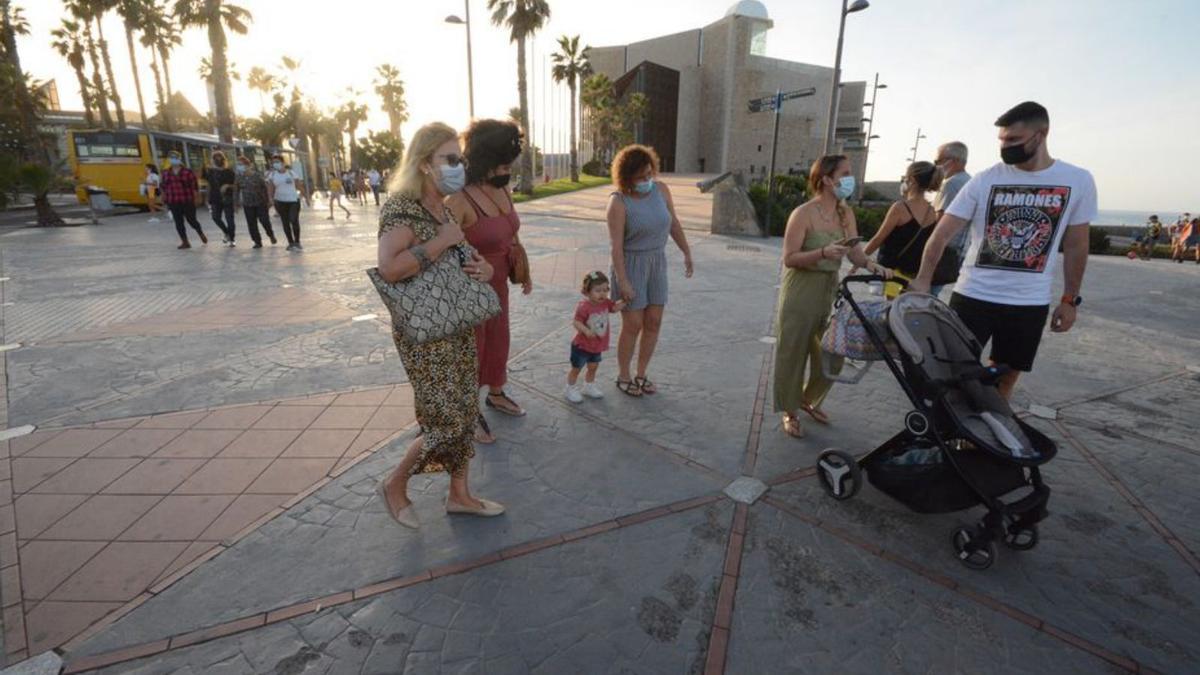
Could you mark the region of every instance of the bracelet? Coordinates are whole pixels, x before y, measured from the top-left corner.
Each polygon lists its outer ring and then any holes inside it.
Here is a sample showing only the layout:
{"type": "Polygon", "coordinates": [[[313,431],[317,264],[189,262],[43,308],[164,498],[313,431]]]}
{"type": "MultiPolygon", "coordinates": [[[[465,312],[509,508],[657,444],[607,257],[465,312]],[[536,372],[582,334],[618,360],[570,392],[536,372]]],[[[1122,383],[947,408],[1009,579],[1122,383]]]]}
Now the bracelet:
{"type": "Polygon", "coordinates": [[[419,244],[410,248],[409,251],[414,257],[418,263],[420,271],[425,271],[432,265],[432,261],[428,257],[425,246],[423,244],[419,244]]]}
{"type": "Polygon", "coordinates": [[[827,246],[828,245],[824,246],[820,249],[821,256],[822,261],[823,260],[827,258],[825,251],[827,247],[827,246]]]}

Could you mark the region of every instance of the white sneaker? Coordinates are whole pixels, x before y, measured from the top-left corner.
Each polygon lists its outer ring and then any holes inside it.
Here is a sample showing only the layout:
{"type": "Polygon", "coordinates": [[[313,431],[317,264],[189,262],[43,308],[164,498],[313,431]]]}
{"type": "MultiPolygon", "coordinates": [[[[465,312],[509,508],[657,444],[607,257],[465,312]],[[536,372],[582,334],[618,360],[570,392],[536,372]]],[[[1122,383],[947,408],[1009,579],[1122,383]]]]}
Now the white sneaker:
{"type": "Polygon", "coordinates": [[[576,403],[581,403],[583,400],[583,396],[578,386],[568,385],[565,391],[565,397],[569,402],[576,403]]]}
{"type": "Polygon", "coordinates": [[[595,383],[585,383],[582,388],[582,394],[588,398],[599,399],[604,397],[604,393],[599,389],[595,383]]]}
{"type": "Polygon", "coordinates": [[[149,223],[158,223],[162,222],[160,218],[154,217],[150,217],[148,220],[149,223]]]}

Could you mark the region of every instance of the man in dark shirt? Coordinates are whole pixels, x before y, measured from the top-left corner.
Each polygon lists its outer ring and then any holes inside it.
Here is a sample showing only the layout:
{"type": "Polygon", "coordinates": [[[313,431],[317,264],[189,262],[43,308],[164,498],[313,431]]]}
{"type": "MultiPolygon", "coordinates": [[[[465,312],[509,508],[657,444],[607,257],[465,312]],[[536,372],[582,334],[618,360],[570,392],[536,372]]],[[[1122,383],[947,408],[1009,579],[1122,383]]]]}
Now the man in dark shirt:
{"type": "Polygon", "coordinates": [[[236,186],[251,237],[254,242],[254,249],[262,248],[262,241],[258,226],[260,222],[272,244],[277,242],[270,222],[268,192],[264,176],[247,156],[242,155],[238,161],[236,186]]]}
{"type": "Polygon", "coordinates": [[[185,219],[198,234],[202,242],[206,244],[208,240],[196,218],[196,197],[198,190],[198,182],[194,173],[183,165],[180,154],[174,150],[168,154],[169,168],[163,172],[160,186],[164,203],[168,206],[174,221],[181,243],[178,249],[191,249],[184,224],[185,219]]]}
{"type": "Polygon", "coordinates": [[[225,155],[220,151],[215,151],[212,155],[213,166],[206,170],[205,175],[209,190],[208,194],[209,200],[210,212],[215,223],[223,233],[223,242],[233,248],[235,236],[234,193],[236,177],[234,171],[228,167],[225,155]]]}

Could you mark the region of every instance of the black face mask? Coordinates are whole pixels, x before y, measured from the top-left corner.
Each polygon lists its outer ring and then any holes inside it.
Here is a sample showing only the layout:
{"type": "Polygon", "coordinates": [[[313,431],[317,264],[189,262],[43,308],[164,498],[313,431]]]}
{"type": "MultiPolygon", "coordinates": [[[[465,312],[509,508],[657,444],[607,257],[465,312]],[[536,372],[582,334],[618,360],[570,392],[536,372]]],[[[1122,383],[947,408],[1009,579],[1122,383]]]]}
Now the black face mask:
{"type": "Polygon", "coordinates": [[[501,189],[507,186],[511,179],[511,174],[498,174],[487,179],[487,182],[495,188],[501,189]]]}
{"type": "Polygon", "coordinates": [[[1017,144],[1019,145],[1006,146],[1002,147],[1000,152],[1002,161],[1006,164],[1012,165],[1027,162],[1036,155],[1036,145],[1034,150],[1027,149],[1026,144],[1017,144]]]}

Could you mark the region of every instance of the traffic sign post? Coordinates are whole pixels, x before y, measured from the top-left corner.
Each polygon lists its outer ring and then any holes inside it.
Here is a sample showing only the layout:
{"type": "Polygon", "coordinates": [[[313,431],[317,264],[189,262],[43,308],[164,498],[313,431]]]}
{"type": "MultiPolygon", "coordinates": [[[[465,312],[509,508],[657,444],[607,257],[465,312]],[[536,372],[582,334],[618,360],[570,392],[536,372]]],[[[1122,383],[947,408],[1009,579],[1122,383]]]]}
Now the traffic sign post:
{"type": "Polygon", "coordinates": [[[815,86],[806,89],[783,92],[779,89],[773,96],[763,97],[749,101],[749,109],[752,114],[766,110],[773,110],[774,114],[770,164],[768,171],[768,192],[765,221],[763,228],[763,237],[770,236],[774,196],[774,181],[780,118],[783,101],[814,95],[816,91],[815,86]]]}

